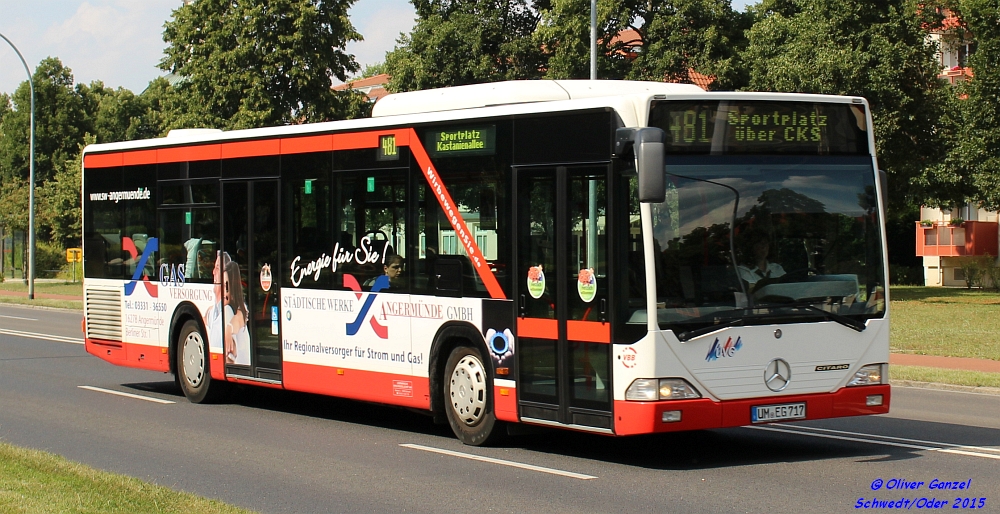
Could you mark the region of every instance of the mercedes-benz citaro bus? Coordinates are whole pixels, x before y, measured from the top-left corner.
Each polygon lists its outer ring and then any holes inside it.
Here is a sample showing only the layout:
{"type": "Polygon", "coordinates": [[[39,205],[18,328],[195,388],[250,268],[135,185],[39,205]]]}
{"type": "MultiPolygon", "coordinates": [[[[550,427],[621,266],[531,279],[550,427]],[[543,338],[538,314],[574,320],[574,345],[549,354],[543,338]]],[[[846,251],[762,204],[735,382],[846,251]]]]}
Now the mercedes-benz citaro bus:
{"type": "Polygon", "coordinates": [[[492,442],[515,422],[612,435],[628,435],[887,413],[890,401],[883,186],[875,157],[871,112],[863,97],[704,91],[692,85],[613,81],[516,81],[393,94],[374,104],[373,118],[239,131],[183,130],[159,139],[90,145],[84,152],[83,188],[86,350],[114,364],[172,373],[190,402],[208,402],[236,383],[298,391],[426,410],[471,446],[492,442]]]}

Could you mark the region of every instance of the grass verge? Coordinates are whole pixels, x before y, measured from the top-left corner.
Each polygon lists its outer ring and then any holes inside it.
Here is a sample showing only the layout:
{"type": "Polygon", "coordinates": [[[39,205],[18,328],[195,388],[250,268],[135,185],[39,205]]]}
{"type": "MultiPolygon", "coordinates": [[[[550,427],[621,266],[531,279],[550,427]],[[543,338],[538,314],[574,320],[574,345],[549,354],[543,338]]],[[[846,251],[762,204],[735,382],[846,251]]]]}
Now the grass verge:
{"type": "Polygon", "coordinates": [[[78,297],[82,297],[82,284],[78,282],[35,282],[35,300],[29,300],[23,295],[27,293],[28,288],[21,279],[11,279],[7,278],[5,282],[0,282],[0,304],[14,304],[40,306],[81,311],[83,310],[83,302],[79,300],[72,300],[49,298],[44,298],[45,295],[66,295],[78,297]],[[19,293],[15,295],[4,294],[4,292],[19,293]]]}
{"type": "Polygon", "coordinates": [[[83,308],[83,302],[76,300],[58,300],[41,298],[37,298],[33,300],[29,300],[25,297],[13,296],[0,296],[0,304],[10,304],[47,307],[80,311],[82,314],[83,308]]]}
{"type": "MultiPolygon", "coordinates": [[[[35,281],[35,293],[82,296],[82,283],[78,282],[74,283],[70,282],[46,282],[35,281]]],[[[24,293],[28,292],[28,286],[20,279],[7,279],[0,284],[0,290],[24,293]]]]}
{"type": "Polygon", "coordinates": [[[1000,293],[955,288],[894,286],[890,290],[891,325],[890,330],[890,344],[892,352],[927,355],[961,357],[1000,360],[1000,340],[996,336],[996,327],[1000,325],[1000,293]]]}
{"type": "Polygon", "coordinates": [[[975,387],[985,387],[1000,388],[1000,373],[995,373],[946,369],[914,366],[907,366],[891,365],[889,375],[891,380],[905,380],[909,381],[937,383],[975,387]]]}
{"type": "Polygon", "coordinates": [[[157,512],[245,513],[249,511],[220,502],[150,484],[131,477],[100,471],[45,452],[19,448],[0,442],[0,512],[149,513],[157,512]]]}

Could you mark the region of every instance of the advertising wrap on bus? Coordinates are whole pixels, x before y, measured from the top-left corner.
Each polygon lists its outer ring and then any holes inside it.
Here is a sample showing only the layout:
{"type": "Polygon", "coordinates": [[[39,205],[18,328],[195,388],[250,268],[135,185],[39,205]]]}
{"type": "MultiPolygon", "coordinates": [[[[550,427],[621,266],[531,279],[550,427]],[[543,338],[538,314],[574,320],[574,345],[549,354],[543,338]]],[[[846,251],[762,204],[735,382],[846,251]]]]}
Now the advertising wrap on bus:
{"type": "Polygon", "coordinates": [[[425,410],[469,445],[495,444],[515,422],[612,435],[630,435],[889,412],[888,319],[882,195],[867,104],[862,98],[762,93],[708,93],[690,85],[616,81],[515,81],[391,95],[374,106],[374,118],[87,146],[83,159],[83,244],[86,350],[114,364],[172,373],[183,394],[194,403],[224,399],[235,384],[301,391],[425,410]]]}

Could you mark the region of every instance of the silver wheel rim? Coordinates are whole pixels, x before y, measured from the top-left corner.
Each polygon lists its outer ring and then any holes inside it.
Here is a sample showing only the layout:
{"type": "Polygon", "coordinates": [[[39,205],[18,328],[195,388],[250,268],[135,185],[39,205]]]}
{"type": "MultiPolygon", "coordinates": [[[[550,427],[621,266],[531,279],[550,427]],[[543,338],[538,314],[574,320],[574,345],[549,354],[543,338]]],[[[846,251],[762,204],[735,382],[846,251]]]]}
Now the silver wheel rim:
{"type": "Polygon", "coordinates": [[[205,365],[204,344],[201,336],[196,330],[187,335],[183,344],[182,353],[183,371],[185,379],[191,387],[196,388],[201,385],[205,375],[205,365]]]}
{"type": "Polygon", "coordinates": [[[472,355],[467,355],[462,357],[456,366],[450,378],[449,393],[452,409],[458,419],[470,427],[476,424],[484,417],[486,410],[487,386],[486,373],[480,360],[472,355]]]}

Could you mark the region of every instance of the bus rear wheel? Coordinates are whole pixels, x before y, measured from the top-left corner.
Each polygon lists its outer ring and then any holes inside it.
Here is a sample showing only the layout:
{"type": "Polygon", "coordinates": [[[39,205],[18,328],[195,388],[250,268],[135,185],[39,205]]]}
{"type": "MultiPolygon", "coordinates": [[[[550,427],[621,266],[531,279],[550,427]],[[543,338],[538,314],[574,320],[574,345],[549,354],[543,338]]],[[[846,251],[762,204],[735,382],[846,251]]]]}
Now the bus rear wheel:
{"type": "Polygon", "coordinates": [[[452,351],[446,364],[443,388],[446,415],[453,431],[464,444],[478,446],[493,444],[500,440],[505,431],[502,423],[495,418],[492,394],[492,379],[479,351],[474,348],[466,346],[458,346],[452,351]]]}
{"type": "Polygon", "coordinates": [[[184,323],[179,333],[176,369],[177,381],[184,395],[193,403],[205,403],[218,399],[225,384],[219,383],[213,384],[210,371],[209,356],[207,341],[198,324],[193,320],[189,320],[184,323]]]}

